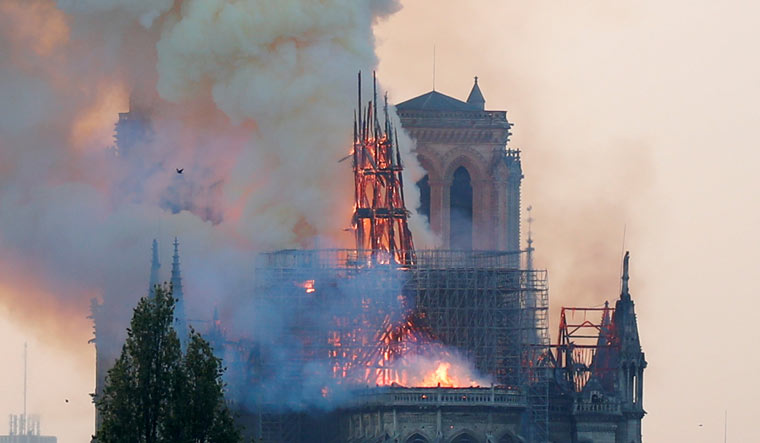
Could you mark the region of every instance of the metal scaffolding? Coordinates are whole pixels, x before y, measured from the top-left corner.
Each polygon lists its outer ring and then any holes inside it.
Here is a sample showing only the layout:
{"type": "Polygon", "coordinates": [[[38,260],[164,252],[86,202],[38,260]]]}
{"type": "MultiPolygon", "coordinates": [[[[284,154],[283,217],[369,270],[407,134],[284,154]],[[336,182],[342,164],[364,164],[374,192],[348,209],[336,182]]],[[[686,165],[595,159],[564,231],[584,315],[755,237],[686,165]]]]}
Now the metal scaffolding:
{"type": "Polygon", "coordinates": [[[560,317],[558,343],[556,347],[557,361],[557,367],[561,369],[566,386],[574,392],[580,393],[592,382],[592,388],[605,392],[614,392],[617,381],[620,349],[620,342],[613,319],[615,310],[605,303],[604,307],[597,308],[575,307],[562,307],[560,317]]]}
{"type": "Polygon", "coordinates": [[[387,326],[406,320],[412,310],[421,314],[421,321],[417,326],[445,345],[455,347],[473,362],[479,371],[493,376],[497,385],[520,385],[523,345],[548,345],[546,271],[522,270],[513,266],[518,254],[504,252],[426,250],[416,252],[417,262],[414,267],[368,265],[356,250],[287,250],[261,255],[256,272],[256,289],[260,301],[275,299],[292,307],[294,316],[304,315],[303,321],[295,321],[305,330],[293,332],[310,337],[313,346],[309,352],[328,356],[336,361],[336,375],[347,375],[347,364],[356,364],[356,355],[365,355],[368,348],[378,345],[370,340],[387,331],[387,326]],[[335,330],[318,339],[315,331],[308,331],[309,315],[314,311],[310,305],[330,303],[340,301],[346,312],[362,313],[351,319],[333,318],[335,330]]]}
{"type": "MultiPolygon", "coordinates": [[[[542,356],[535,351],[548,345],[547,330],[547,288],[545,271],[522,270],[517,267],[518,253],[484,251],[416,251],[416,264],[412,267],[367,263],[365,254],[352,250],[286,250],[260,255],[255,274],[256,303],[264,309],[273,304],[289,307],[292,327],[288,334],[301,338],[297,351],[292,352],[292,364],[297,367],[310,360],[328,361],[334,378],[359,385],[387,385],[398,379],[391,362],[406,351],[411,340],[419,344],[438,343],[454,348],[468,359],[481,373],[490,375],[496,385],[523,390],[528,400],[532,427],[535,421],[547,422],[548,386],[543,377],[536,379],[535,366],[542,356]],[[328,330],[317,328],[312,317],[322,306],[341,306],[339,312],[350,315],[335,314],[330,317],[328,330]]],[[[268,366],[263,353],[257,372],[258,382],[266,382],[267,373],[289,373],[288,368],[268,366]]],[[[269,423],[272,419],[283,420],[282,414],[262,415],[262,429],[274,429],[283,424],[269,423]]],[[[296,376],[291,383],[302,383],[296,376]]]]}
{"type": "Polygon", "coordinates": [[[553,357],[550,349],[548,331],[548,292],[546,284],[545,271],[531,271],[523,275],[529,280],[522,285],[528,293],[524,296],[525,303],[521,308],[522,330],[523,334],[521,344],[522,354],[520,362],[520,385],[526,394],[528,407],[527,412],[528,425],[525,433],[528,441],[536,443],[543,443],[548,441],[549,433],[549,389],[553,373],[553,357]]]}

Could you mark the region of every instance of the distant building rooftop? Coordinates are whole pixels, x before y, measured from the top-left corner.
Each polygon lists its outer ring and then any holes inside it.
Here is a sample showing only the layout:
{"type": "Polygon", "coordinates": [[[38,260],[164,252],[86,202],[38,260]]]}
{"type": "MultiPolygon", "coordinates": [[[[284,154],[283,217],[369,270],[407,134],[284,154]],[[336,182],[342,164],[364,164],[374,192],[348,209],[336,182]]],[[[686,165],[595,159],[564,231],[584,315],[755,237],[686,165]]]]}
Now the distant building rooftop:
{"type": "Polygon", "coordinates": [[[458,112],[465,111],[480,112],[483,110],[477,106],[454,98],[436,91],[432,91],[401,103],[396,106],[399,111],[453,111],[458,112]]]}
{"type": "Polygon", "coordinates": [[[52,436],[28,435],[7,435],[5,436],[0,436],[0,443],[57,443],[57,438],[52,436]]]}
{"type": "Polygon", "coordinates": [[[397,105],[398,111],[421,111],[444,112],[483,112],[485,109],[485,99],[478,84],[478,77],[475,77],[473,86],[466,102],[444,94],[434,90],[430,92],[408,100],[397,105]]]}

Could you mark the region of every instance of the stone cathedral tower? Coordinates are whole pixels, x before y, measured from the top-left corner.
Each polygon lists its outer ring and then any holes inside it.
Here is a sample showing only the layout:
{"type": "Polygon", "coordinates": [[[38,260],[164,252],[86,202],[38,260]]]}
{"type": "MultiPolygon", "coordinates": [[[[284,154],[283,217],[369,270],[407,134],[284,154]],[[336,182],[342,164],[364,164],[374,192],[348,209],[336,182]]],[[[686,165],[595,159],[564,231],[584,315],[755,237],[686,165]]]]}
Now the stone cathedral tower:
{"type": "Polygon", "coordinates": [[[443,249],[516,251],[520,249],[520,186],[523,178],[519,151],[507,148],[512,124],[507,120],[506,111],[485,110],[485,100],[476,78],[466,103],[435,90],[396,105],[403,126],[416,141],[418,158],[428,173],[418,184],[421,191],[421,213],[428,217],[432,230],[443,239],[443,249]]]}

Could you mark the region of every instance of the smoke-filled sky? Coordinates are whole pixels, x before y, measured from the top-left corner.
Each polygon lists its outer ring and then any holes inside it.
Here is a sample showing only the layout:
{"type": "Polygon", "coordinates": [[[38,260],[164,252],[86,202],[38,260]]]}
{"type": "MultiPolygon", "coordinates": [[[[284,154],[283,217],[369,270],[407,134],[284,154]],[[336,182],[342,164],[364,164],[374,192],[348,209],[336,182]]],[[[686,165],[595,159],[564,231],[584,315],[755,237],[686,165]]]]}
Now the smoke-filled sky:
{"type": "MultiPolygon", "coordinates": [[[[94,426],[89,394],[95,386],[90,322],[86,319],[90,299],[146,290],[151,237],[160,237],[165,271],[169,262],[169,238],[180,236],[189,309],[212,302],[225,308],[223,295],[247,285],[253,250],[300,246],[345,244],[351,199],[349,167],[336,161],[348,152],[356,70],[368,72],[379,62],[378,76],[395,103],[429,91],[432,85],[432,52],[436,46],[436,90],[464,100],[477,74],[489,109],[505,109],[514,125],[511,146],[523,149],[524,205],[532,204],[538,265],[549,269],[553,319],[560,305],[598,305],[617,296],[622,248],[632,250],[631,282],[646,359],[644,437],[649,441],[715,441],[722,437],[724,412],[728,410],[729,441],[760,441],[753,415],[754,399],[760,394],[753,331],[760,216],[754,197],[759,185],[753,166],[760,158],[754,137],[760,99],[760,65],[756,62],[759,7],[753,2],[553,2],[421,0],[398,3],[390,0],[276,1],[0,0],[0,335],[0,352],[5,356],[0,387],[0,415],[21,410],[23,340],[30,342],[30,411],[43,414],[42,432],[57,435],[62,443],[86,441],[94,426]],[[134,103],[152,108],[156,131],[150,142],[132,154],[115,158],[109,150],[115,120],[128,109],[130,90],[134,103]]],[[[409,176],[422,173],[409,158],[409,176]]]]}

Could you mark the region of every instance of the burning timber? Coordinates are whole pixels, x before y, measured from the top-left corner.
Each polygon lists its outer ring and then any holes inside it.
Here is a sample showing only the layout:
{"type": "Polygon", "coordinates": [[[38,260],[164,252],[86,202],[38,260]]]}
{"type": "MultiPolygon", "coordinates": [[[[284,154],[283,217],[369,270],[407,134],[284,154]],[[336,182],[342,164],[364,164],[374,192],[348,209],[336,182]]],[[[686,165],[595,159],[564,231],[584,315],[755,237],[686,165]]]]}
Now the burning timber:
{"type": "Polygon", "coordinates": [[[369,266],[362,252],[355,250],[291,250],[264,254],[260,257],[255,279],[259,303],[292,306],[293,323],[306,329],[296,334],[310,337],[310,346],[303,349],[304,357],[311,355],[329,355],[332,373],[341,377],[358,377],[357,383],[376,385],[403,384],[401,369],[392,364],[406,353],[431,344],[433,337],[442,344],[458,350],[480,373],[490,375],[494,384],[518,386],[522,344],[548,345],[546,317],[547,295],[545,271],[520,270],[514,264],[517,257],[514,253],[478,251],[416,251],[416,264],[412,269],[397,265],[369,266]],[[341,311],[352,318],[330,318],[333,328],[325,332],[307,330],[316,305],[322,306],[340,303],[341,311]]]}

